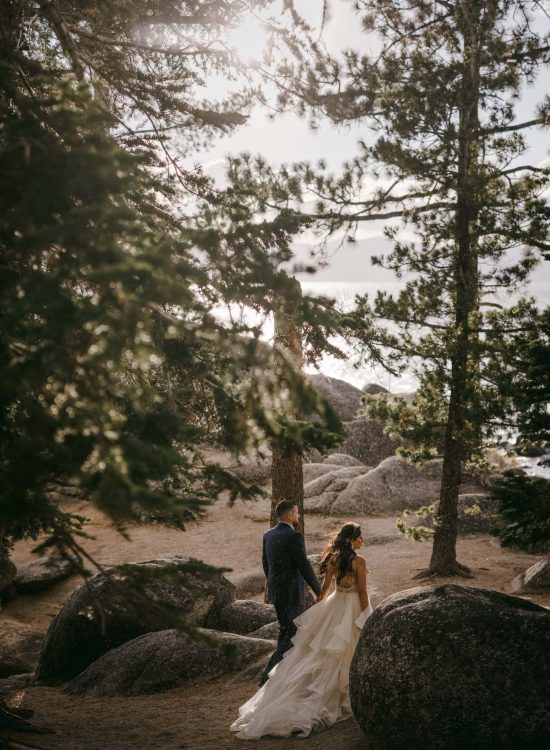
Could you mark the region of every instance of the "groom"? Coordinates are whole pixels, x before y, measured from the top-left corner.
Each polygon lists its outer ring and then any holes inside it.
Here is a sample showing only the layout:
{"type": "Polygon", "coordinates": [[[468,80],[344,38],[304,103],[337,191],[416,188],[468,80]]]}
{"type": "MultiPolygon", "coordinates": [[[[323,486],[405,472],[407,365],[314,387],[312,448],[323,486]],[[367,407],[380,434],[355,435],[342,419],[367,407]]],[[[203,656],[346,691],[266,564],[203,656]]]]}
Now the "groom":
{"type": "Polygon", "coordinates": [[[299,522],[299,510],[294,500],[284,499],[276,507],[278,524],[264,534],[262,562],[267,581],[267,599],[274,604],[279,626],[279,632],[276,650],[272,655],[261,677],[260,686],[267,681],[269,672],[282,658],[284,653],[292,647],[292,638],[296,632],[297,628],[293,620],[305,610],[306,596],[305,581],[319,597],[321,587],[306,554],[303,536],[294,528],[299,522]]]}

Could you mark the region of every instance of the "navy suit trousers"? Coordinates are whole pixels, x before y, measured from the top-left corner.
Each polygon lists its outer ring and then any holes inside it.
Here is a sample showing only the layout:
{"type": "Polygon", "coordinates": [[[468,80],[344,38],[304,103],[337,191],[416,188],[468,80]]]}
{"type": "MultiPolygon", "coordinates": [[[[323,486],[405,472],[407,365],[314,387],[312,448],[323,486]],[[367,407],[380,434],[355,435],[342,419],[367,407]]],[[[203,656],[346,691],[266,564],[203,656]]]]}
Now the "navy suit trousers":
{"type": "Polygon", "coordinates": [[[297,617],[304,611],[304,607],[299,603],[290,603],[283,598],[274,601],[274,605],[279,625],[279,631],[276,649],[270,658],[265,668],[260,681],[261,686],[267,681],[269,672],[283,657],[284,653],[293,646],[291,638],[296,634],[297,628],[293,620],[297,617]]]}

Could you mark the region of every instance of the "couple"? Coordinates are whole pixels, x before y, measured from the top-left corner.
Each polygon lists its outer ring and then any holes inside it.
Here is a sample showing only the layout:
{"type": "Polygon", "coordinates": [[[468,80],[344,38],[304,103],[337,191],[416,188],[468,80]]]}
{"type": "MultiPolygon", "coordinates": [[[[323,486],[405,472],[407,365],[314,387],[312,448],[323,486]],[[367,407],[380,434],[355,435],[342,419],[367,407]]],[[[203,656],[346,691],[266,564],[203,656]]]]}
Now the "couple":
{"type": "Polygon", "coordinates": [[[293,500],[283,500],[277,506],[278,525],[265,533],[263,541],[263,564],[268,586],[268,599],[274,603],[279,625],[277,649],[271,657],[262,676],[258,692],[239,708],[239,716],[230,728],[240,739],[258,739],[264,735],[307,737],[312,731],[328,727],[351,716],[349,692],[349,668],[362,626],[371,612],[366,585],[367,569],[365,559],[355,553],[362,545],[361,529],[357,524],[348,523],[343,526],[324,552],[319,565],[325,579],[321,587],[307,558],[302,535],[293,528],[299,521],[299,511],[293,500]],[[317,595],[316,605],[305,611],[305,581],[317,595]],[[333,579],[336,583],[335,591],[328,596],[333,579]]]}

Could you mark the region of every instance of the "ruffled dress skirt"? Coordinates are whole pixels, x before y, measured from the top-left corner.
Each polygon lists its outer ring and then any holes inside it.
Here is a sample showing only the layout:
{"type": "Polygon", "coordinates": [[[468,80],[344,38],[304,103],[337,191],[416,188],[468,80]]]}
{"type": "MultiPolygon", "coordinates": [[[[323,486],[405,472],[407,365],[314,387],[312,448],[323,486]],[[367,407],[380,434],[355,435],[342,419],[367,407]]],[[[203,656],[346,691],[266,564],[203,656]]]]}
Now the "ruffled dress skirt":
{"type": "Polygon", "coordinates": [[[230,727],[240,739],[258,739],[264,735],[307,737],[311,732],[326,728],[351,716],[349,689],[349,668],[361,630],[372,609],[370,605],[362,611],[356,587],[349,589],[338,587],[326,599],[310,608],[295,620],[298,630],[293,639],[293,646],[270,672],[268,681],[257,693],[239,708],[239,716],[230,727]]]}

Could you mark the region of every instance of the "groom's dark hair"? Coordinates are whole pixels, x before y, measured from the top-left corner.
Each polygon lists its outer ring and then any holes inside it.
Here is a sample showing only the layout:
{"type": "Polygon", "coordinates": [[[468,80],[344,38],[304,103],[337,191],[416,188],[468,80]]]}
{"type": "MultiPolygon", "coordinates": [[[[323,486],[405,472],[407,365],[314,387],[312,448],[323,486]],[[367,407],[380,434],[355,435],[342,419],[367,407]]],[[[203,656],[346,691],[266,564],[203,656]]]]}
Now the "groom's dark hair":
{"type": "Polygon", "coordinates": [[[288,513],[293,507],[297,505],[297,502],[291,499],[283,499],[277,504],[276,508],[276,512],[277,518],[280,518],[288,513]]]}

